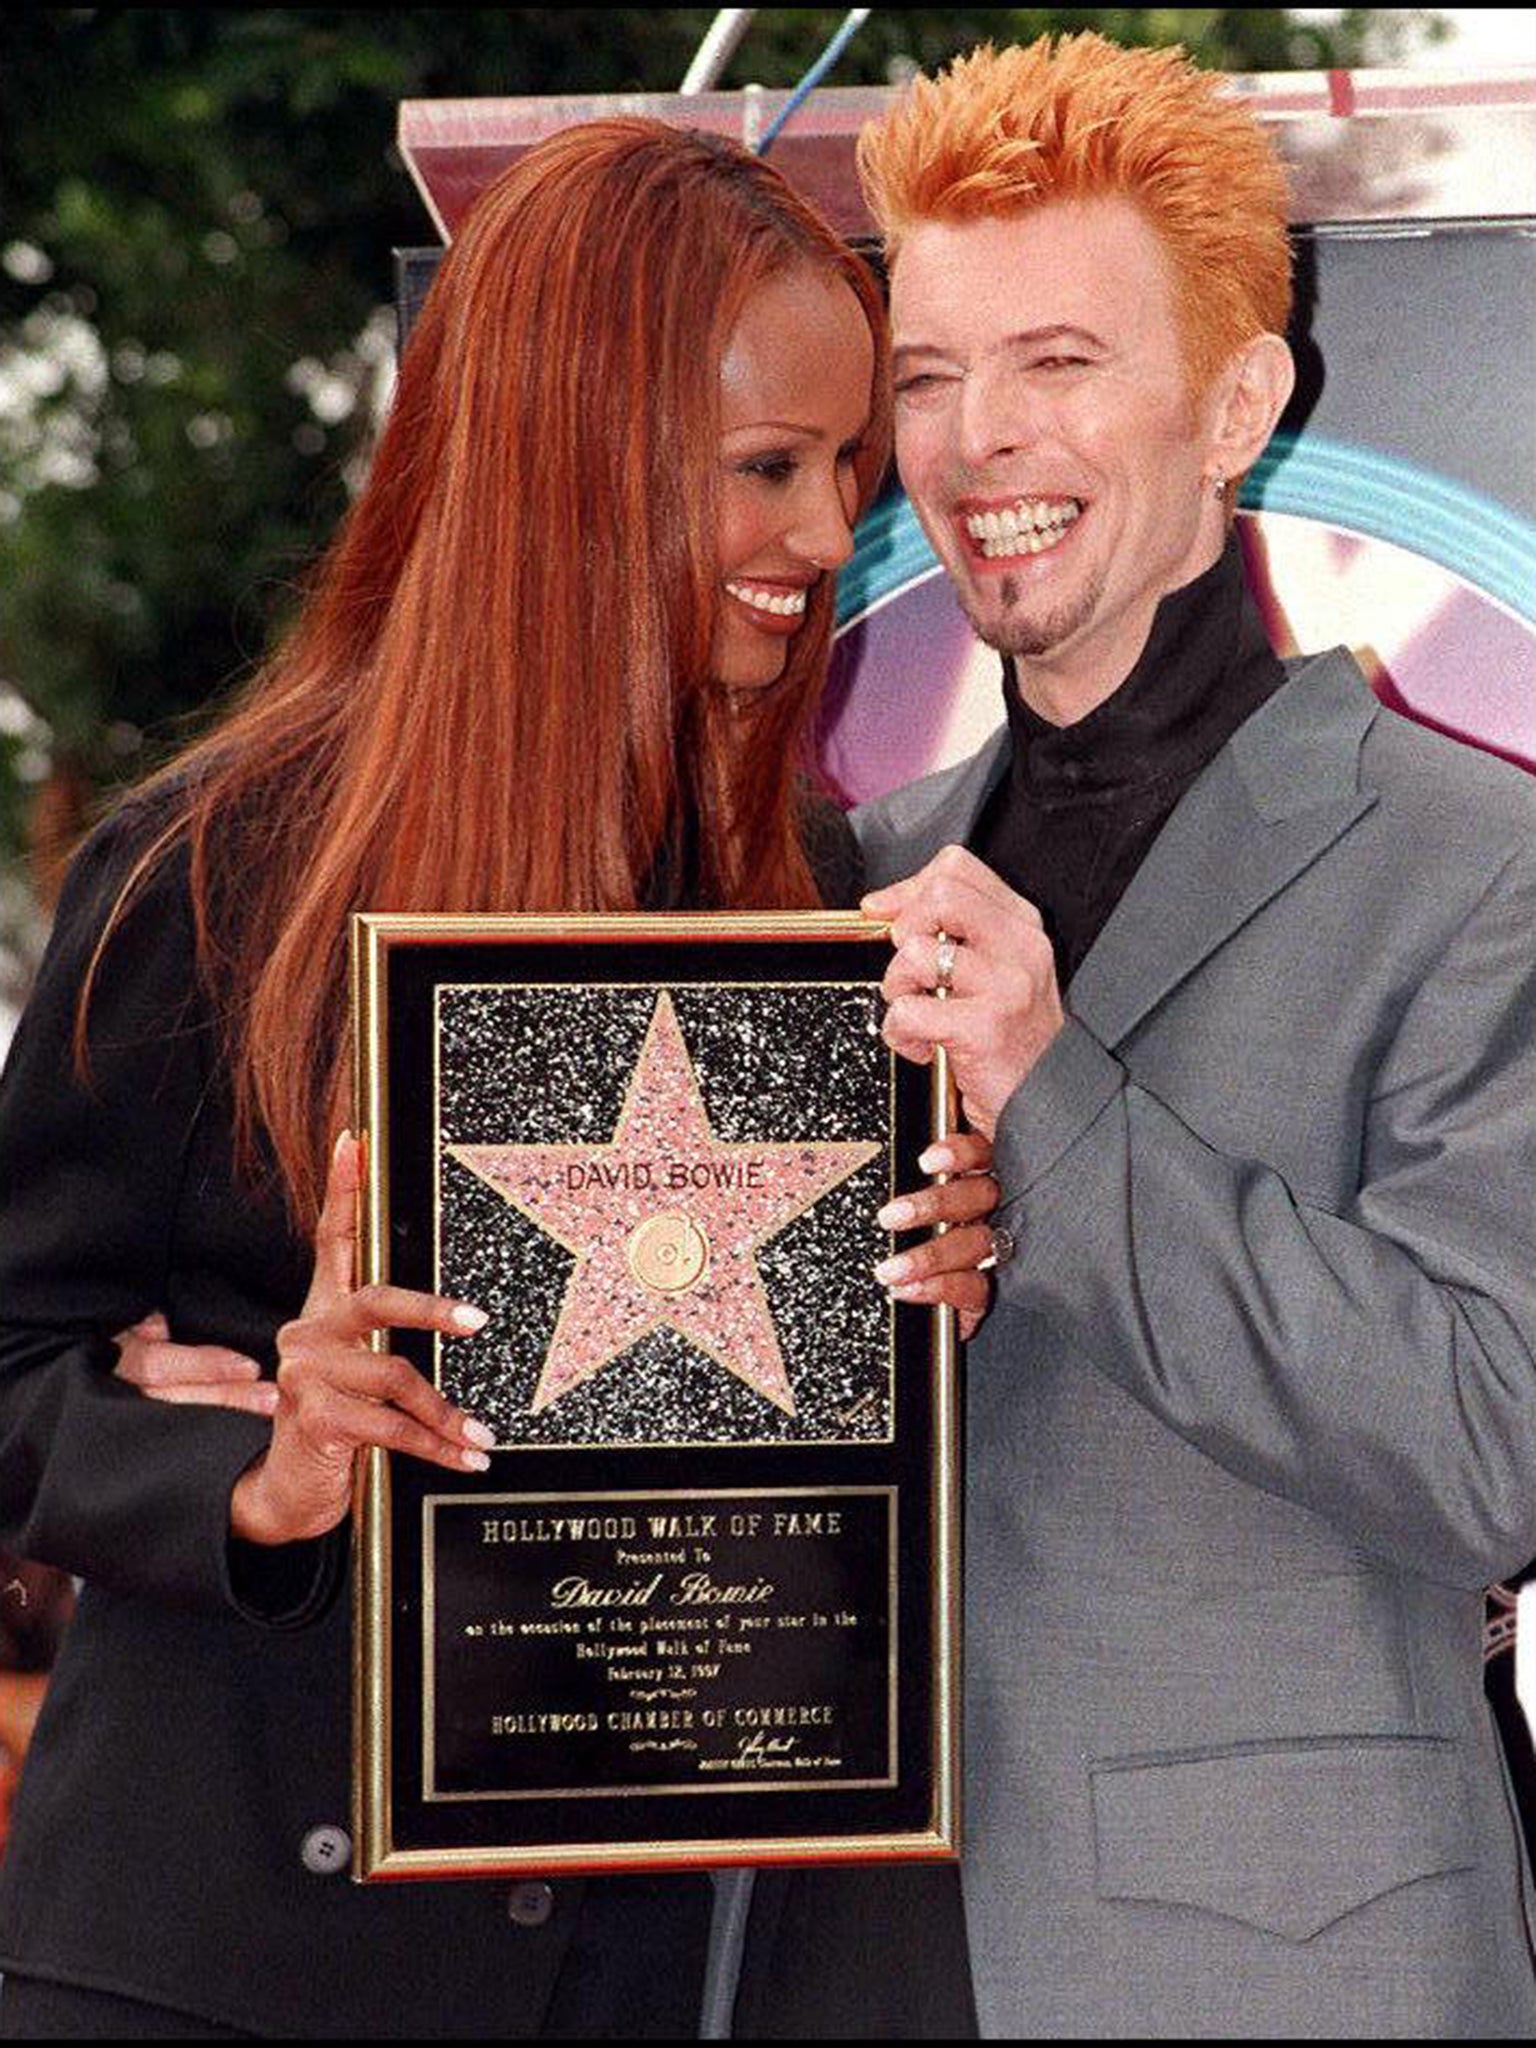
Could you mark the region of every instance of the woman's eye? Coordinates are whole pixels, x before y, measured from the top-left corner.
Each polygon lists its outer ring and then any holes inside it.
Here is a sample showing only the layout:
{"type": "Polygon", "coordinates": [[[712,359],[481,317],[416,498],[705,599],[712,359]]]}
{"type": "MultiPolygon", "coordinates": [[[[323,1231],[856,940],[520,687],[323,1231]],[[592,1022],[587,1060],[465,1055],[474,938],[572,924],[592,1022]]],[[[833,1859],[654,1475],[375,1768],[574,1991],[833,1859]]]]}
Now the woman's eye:
{"type": "Polygon", "coordinates": [[[776,454],[753,458],[740,465],[740,473],[761,479],[772,484],[781,484],[786,482],[795,474],[796,464],[790,456],[776,454]]]}

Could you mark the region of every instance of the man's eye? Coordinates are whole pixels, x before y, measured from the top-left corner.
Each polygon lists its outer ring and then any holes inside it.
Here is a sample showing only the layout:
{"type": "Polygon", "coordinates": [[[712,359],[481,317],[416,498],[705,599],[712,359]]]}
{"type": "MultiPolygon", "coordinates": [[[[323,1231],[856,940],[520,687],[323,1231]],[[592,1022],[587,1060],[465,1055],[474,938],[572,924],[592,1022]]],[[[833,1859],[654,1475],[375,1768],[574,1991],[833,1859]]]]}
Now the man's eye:
{"type": "Polygon", "coordinates": [[[1057,369],[1083,367],[1087,365],[1088,359],[1081,356],[1067,355],[1053,355],[1038,360],[1036,367],[1046,369],[1057,369]]]}
{"type": "Polygon", "coordinates": [[[897,381],[894,387],[897,396],[903,397],[920,395],[938,385],[941,380],[935,373],[914,373],[897,381]]]}

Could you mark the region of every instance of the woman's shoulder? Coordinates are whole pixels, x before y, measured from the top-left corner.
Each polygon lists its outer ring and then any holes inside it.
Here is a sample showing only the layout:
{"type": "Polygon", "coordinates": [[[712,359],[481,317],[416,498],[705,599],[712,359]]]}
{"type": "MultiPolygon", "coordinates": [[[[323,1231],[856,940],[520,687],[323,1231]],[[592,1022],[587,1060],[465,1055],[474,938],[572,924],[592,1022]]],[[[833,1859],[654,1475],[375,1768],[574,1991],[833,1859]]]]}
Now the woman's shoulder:
{"type": "Polygon", "coordinates": [[[186,796],[184,785],[158,780],[131,790],[117,799],[80,842],[69,864],[60,904],[60,917],[69,909],[89,909],[105,896],[107,913],[129,883],[138,883],[134,893],[153,891],[165,904],[172,895],[184,895],[187,887],[186,796]]]}
{"type": "Polygon", "coordinates": [[[824,903],[831,908],[855,908],[864,889],[862,854],[844,810],[824,792],[808,788],[801,795],[799,825],[801,845],[824,903]]]}
{"type": "Polygon", "coordinates": [[[9,1051],[0,1114],[0,1140],[36,1174],[44,1171],[36,1152],[93,1123],[97,1142],[132,1125],[135,1143],[144,1138],[141,1116],[168,1130],[174,1102],[195,1100],[206,1081],[213,1042],[210,1015],[197,975],[194,930],[183,855],[172,849],[150,864],[172,815],[130,799],[97,825],[79,849],[66,878],[48,944],[9,1051]]]}
{"type": "Polygon", "coordinates": [[[163,786],[149,785],[122,798],[80,843],[67,871],[32,1005],[72,1001],[72,992],[90,984],[92,1019],[129,1015],[139,1027],[173,1018],[184,1028],[194,983],[195,933],[183,794],[163,786]]]}

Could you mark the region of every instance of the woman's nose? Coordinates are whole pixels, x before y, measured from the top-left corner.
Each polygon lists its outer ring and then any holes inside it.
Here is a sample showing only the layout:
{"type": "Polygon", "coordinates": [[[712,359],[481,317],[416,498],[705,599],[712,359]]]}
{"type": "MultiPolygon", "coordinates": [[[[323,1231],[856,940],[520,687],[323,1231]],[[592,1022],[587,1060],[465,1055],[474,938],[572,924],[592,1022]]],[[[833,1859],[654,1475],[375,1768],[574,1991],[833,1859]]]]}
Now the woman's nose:
{"type": "Polygon", "coordinates": [[[793,537],[793,545],[802,558],[825,570],[836,571],[850,559],[854,549],[852,510],[839,484],[830,484],[817,492],[816,499],[793,537]]]}

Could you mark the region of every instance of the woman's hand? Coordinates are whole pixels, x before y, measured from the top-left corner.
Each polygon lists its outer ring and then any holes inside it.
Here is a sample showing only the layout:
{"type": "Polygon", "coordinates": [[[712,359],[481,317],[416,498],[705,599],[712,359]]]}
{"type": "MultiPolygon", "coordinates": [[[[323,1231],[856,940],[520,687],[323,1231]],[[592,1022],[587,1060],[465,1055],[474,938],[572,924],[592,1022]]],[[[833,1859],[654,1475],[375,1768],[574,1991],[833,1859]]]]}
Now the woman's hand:
{"type": "Polygon", "coordinates": [[[955,1134],[930,1146],[918,1162],[924,1171],[948,1177],[890,1201],[876,1217],[884,1229],[902,1232],[945,1225],[943,1232],[876,1265],[875,1276],[898,1301],[945,1304],[957,1310],[962,1341],[972,1337],[990,1305],[989,1266],[995,1262],[997,1245],[987,1219],[998,1203],[1000,1189],[990,1173],[992,1149],[989,1139],[974,1131],[955,1134]]]}
{"type": "Polygon", "coordinates": [[[279,1396],[275,1383],[262,1380],[257,1362],[230,1349],[214,1345],[188,1345],[171,1342],[169,1327],[163,1312],[155,1311],[115,1338],[120,1355],[115,1374],[151,1398],[171,1403],[221,1406],[269,1416],[275,1412],[279,1396]]]}
{"type": "Polygon", "coordinates": [[[231,1533],[258,1544],[277,1545],[323,1535],[342,1521],[349,1510],[356,1451],[373,1445],[410,1454],[455,1472],[487,1469],[492,1432],[454,1407],[405,1359],[368,1349],[370,1334],[389,1327],[435,1330],[449,1336],[471,1334],[486,1323],[483,1311],[442,1297],[385,1286],[354,1287],[354,1209],[361,1176],[361,1145],[345,1134],[335,1148],[317,1233],[314,1275],[301,1314],[278,1332],[277,1400],[271,1445],[237,1480],[231,1499],[231,1533]]]}

